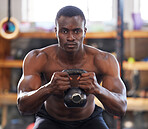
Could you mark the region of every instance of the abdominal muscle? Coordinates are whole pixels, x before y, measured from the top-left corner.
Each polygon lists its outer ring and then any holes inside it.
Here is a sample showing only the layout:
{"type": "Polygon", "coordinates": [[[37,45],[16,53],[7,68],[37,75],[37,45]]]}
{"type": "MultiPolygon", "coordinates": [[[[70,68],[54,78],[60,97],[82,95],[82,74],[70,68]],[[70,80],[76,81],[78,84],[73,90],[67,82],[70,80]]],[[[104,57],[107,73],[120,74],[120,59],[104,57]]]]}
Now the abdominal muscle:
{"type": "Polygon", "coordinates": [[[46,112],[47,110],[48,114],[55,118],[59,120],[66,121],[73,121],[82,120],[87,118],[93,113],[95,106],[94,100],[94,96],[93,95],[89,95],[87,99],[87,103],[86,103],[85,107],[79,108],[67,108],[64,104],[64,100],[56,96],[52,95],[46,100],[45,104],[46,112]]]}

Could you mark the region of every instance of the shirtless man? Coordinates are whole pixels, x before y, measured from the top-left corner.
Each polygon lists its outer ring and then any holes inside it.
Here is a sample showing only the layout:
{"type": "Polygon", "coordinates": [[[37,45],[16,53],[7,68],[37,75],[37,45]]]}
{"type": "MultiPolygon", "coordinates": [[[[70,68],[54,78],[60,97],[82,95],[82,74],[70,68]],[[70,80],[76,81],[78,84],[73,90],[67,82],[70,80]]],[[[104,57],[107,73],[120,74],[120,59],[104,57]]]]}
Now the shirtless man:
{"type": "Polygon", "coordinates": [[[95,105],[94,100],[95,96],[103,105],[106,110],[113,115],[122,116],[125,114],[127,106],[126,95],[126,91],[125,86],[120,77],[120,72],[118,63],[115,57],[109,53],[102,51],[84,44],[83,43],[84,38],[87,30],[85,26],[86,22],[83,12],[79,8],[72,6],[66,6],[59,10],[57,14],[55,22],[56,24],[55,30],[58,41],[57,45],[53,45],[40,49],[34,50],[28,53],[24,60],[23,67],[23,74],[18,84],[18,105],[19,111],[23,114],[36,114],[36,118],[35,125],[34,129],[108,129],[102,117],[102,108],[95,105]],[[71,87],[70,82],[70,77],[67,72],[61,72],[65,69],[82,69],[88,72],[82,74],[79,80],[78,87],[82,88],[87,94],[87,102],[85,106],[80,108],[67,108],[64,104],[64,92],[71,87]],[[102,86],[99,85],[102,81],[102,86]]]}

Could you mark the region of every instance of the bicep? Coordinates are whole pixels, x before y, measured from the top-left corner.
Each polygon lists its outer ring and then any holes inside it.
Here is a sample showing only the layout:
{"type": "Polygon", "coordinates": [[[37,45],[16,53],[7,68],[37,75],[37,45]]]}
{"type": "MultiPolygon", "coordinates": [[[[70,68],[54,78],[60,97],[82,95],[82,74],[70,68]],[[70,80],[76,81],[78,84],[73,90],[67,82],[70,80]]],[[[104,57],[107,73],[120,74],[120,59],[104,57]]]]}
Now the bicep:
{"type": "Polygon", "coordinates": [[[120,69],[119,64],[115,57],[111,55],[110,57],[109,55],[109,57],[106,64],[106,71],[104,72],[102,85],[106,88],[112,92],[119,93],[125,93],[125,86],[121,78],[120,77],[120,69]]]}
{"type": "Polygon", "coordinates": [[[36,52],[32,51],[25,57],[23,64],[23,73],[21,78],[18,84],[18,91],[21,92],[27,92],[32,91],[38,89],[41,85],[41,80],[40,73],[41,67],[39,65],[40,61],[41,63],[40,59],[38,62],[36,52]]]}
{"type": "Polygon", "coordinates": [[[47,61],[47,57],[45,53],[45,52],[38,50],[32,50],[34,51],[30,51],[26,56],[23,63],[23,74],[20,80],[19,84],[18,88],[19,86],[19,91],[26,92],[38,89],[41,85],[42,84],[41,80],[41,76],[40,74],[42,71],[47,61]]]}
{"type": "Polygon", "coordinates": [[[126,91],[124,90],[126,90],[125,87],[124,83],[123,82],[120,77],[106,76],[103,77],[102,86],[112,92],[118,93],[125,94],[126,91]]]}
{"type": "Polygon", "coordinates": [[[18,84],[18,93],[23,92],[27,92],[31,91],[36,90],[41,86],[41,80],[40,75],[36,74],[32,75],[26,75],[24,76],[23,74],[18,84]]]}

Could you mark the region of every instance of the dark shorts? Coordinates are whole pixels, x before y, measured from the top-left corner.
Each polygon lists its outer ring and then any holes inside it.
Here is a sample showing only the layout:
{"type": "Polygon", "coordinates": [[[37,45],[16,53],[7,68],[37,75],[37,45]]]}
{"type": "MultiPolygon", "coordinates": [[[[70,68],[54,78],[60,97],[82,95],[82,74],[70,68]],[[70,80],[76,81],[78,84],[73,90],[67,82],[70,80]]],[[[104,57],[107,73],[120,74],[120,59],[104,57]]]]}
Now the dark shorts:
{"type": "Polygon", "coordinates": [[[94,111],[90,117],[86,119],[77,121],[64,121],[58,120],[49,115],[45,109],[46,108],[43,108],[38,112],[36,116],[35,127],[32,129],[109,129],[106,124],[104,120],[103,119],[102,115],[103,109],[97,106],[96,106],[94,111]]]}

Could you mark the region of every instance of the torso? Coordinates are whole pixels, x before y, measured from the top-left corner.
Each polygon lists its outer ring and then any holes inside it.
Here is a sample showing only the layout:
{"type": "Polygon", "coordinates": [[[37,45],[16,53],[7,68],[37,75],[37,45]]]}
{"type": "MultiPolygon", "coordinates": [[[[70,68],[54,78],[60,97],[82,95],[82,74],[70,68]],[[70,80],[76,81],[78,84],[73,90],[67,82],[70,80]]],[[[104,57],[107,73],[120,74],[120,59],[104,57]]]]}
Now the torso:
{"type": "MultiPolygon", "coordinates": [[[[46,83],[50,81],[51,77],[54,72],[61,71],[65,69],[83,69],[89,72],[95,72],[99,83],[101,82],[101,75],[100,71],[96,67],[94,59],[97,50],[95,50],[96,52],[92,51],[92,48],[86,47],[87,50],[85,58],[81,61],[81,63],[73,65],[68,65],[64,64],[59,61],[57,55],[56,57],[56,52],[57,46],[52,46],[51,48],[49,47],[48,49],[48,47],[42,50],[46,53],[48,57],[48,61],[45,66],[42,72],[46,83]]],[[[93,95],[89,95],[87,99],[87,103],[86,103],[85,107],[81,108],[69,108],[65,107],[64,102],[64,96],[49,95],[51,96],[46,100],[45,105],[45,107],[48,113],[49,114],[57,119],[61,120],[70,121],[81,120],[87,118],[93,113],[95,105],[94,101],[94,97],[93,95]]]]}

